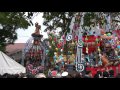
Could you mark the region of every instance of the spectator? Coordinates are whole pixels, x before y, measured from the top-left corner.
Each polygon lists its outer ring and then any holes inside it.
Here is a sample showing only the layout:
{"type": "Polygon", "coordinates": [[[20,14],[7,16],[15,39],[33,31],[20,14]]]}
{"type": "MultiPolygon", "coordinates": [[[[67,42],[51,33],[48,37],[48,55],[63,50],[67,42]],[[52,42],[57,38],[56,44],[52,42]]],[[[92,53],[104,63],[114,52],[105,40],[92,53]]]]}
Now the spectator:
{"type": "Polygon", "coordinates": [[[106,71],[104,71],[103,74],[103,78],[109,78],[109,73],[106,71]]]}
{"type": "Polygon", "coordinates": [[[61,73],[57,73],[56,79],[57,78],[61,78],[62,77],[61,73]]]}
{"type": "Polygon", "coordinates": [[[84,77],[85,78],[92,78],[92,74],[91,71],[86,71],[86,73],[84,77]]]}
{"type": "Polygon", "coordinates": [[[109,78],[114,78],[114,70],[109,70],[109,78]]]}
{"type": "Polygon", "coordinates": [[[78,73],[77,71],[75,78],[82,78],[82,73],[78,73]]]}
{"type": "Polygon", "coordinates": [[[120,73],[118,73],[116,77],[116,78],[120,78],[120,73]]]}
{"type": "Polygon", "coordinates": [[[97,72],[94,77],[95,78],[102,78],[102,72],[101,71],[97,71],[97,72]]]}
{"type": "Polygon", "coordinates": [[[48,77],[51,77],[51,69],[49,69],[48,72],[48,77]]]}

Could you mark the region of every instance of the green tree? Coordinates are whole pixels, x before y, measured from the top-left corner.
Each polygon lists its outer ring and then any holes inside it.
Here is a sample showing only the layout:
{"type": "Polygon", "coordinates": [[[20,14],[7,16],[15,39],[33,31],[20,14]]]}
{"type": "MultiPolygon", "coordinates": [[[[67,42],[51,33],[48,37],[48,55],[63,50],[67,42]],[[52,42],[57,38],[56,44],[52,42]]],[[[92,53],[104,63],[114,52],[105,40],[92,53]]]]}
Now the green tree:
{"type": "MultiPolygon", "coordinates": [[[[73,15],[78,13],[78,15],[81,15],[82,12],[44,12],[43,15],[44,21],[43,23],[46,27],[45,31],[49,30],[53,30],[56,29],[57,31],[57,28],[61,28],[62,30],[62,35],[65,31],[69,32],[69,28],[72,18],[73,17],[75,16],[73,15]]],[[[106,15],[110,15],[112,19],[112,21],[120,22],[119,20],[118,20],[116,20],[116,16],[118,19],[120,18],[119,15],[120,17],[120,12],[85,12],[84,19],[84,23],[83,27],[93,25],[98,23],[102,25],[105,23],[106,23],[105,17],[104,16],[106,15]]]]}
{"type": "Polygon", "coordinates": [[[13,44],[16,39],[17,39],[17,35],[16,30],[20,28],[25,29],[29,28],[27,27],[33,24],[32,23],[31,19],[34,13],[32,12],[27,12],[29,13],[23,12],[0,12],[0,49],[1,51],[5,51],[5,46],[8,44],[13,44]]]}

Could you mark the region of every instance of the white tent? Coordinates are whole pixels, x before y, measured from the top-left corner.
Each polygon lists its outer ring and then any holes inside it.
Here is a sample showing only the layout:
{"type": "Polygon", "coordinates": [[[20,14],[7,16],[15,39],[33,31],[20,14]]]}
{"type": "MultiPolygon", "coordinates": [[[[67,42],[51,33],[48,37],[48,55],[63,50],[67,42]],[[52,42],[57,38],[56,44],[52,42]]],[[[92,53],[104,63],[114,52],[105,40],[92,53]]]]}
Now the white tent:
{"type": "Polygon", "coordinates": [[[2,75],[6,73],[11,74],[17,74],[22,73],[26,73],[26,71],[25,67],[24,67],[18,63],[14,60],[12,59],[1,51],[0,52],[0,74],[2,75]]]}

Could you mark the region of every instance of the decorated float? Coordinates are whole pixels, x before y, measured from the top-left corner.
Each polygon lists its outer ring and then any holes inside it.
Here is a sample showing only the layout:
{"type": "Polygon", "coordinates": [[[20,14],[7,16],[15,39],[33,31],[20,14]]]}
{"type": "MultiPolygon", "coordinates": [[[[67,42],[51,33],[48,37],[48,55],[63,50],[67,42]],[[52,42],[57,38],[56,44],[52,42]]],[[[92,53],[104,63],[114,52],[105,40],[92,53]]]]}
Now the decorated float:
{"type": "Polygon", "coordinates": [[[40,34],[40,32],[41,26],[36,23],[35,26],[36,27],[35,32],[30,36],[32,36],[26,43],[25,48],[23,52],[24,65],[26,68],[27,73],[34,75],[35,75],[42,71],[43,72],[45,68],[46,63],[45,62],[47,55],[48,51],[46,47],[45,46],[45,45],[41,40],[43,36],[43,35],[40,34]]]}

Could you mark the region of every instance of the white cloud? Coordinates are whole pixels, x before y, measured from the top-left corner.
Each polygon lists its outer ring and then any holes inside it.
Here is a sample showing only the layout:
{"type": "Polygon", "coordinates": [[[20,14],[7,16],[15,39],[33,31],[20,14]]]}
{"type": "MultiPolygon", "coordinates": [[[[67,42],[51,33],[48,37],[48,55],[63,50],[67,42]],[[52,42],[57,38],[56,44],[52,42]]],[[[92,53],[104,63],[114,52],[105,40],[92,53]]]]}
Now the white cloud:
{"type": "MultiPolygon", "coordinates": [[[[14,42],[17,43],[26,43],[26,41],[30,38],[32,33],[34,33],[35,29],[35,25],[31,26],[29,26],[28,29],[24,30],[23,29],[19,29],[16,31],[18,35],[18,39],[14,42]]],[[[47,38],[48,37],[46,32],[44,32],[45,26],[43,24],[43,20],[42,15],[44,14],[41,13],[39,14],[35,17],[34,17],[32,21],[34,25],[37,21],[41,26],[41,29],[40,34],[44,35],[43,36],[43,38],[47,38]]]]}

